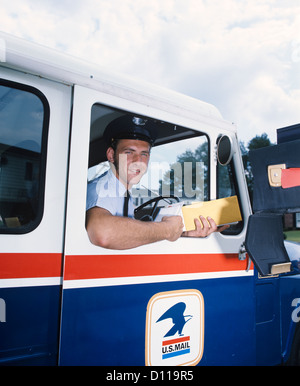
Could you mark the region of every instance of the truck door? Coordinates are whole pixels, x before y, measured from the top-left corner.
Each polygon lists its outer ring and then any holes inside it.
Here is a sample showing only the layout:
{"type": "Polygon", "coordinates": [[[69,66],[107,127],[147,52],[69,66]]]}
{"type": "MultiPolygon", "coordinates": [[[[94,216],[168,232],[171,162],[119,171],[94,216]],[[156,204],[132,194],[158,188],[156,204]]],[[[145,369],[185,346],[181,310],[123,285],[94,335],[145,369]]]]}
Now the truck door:
{"type": "Polygon", "coordinates": [[[57,364],[61,281],[61,272],[63,248],[66,182],[71,92],[70,87],[34,76],[0,67],[0,246],[0,295],[2,307],[0,330],[0,364],[57,364]]]}
{"type": "Polygon", "coordinates": [[[239,151],[230,125],[218,119],[191,119],[184,116],[189,113],[180,109],[177,104],[169,105],[162,95],[135,94],[131,89],[104,88],[107,93],[81,87],[75,85],[68,192],[60,347],[60,365],[120,365],[207,364],[254,363],[254,344],[253,340],[254,322],[253,269],[247,270],[247,260],[239,259],[239,253],[245,237],[245,224],[249,210],[239,151]],[[136,206],[161,193],[162,188],[175,195],[181,195],[183,184],[174,184],[176,172],[182,170],[180,161],[185,160],[192,164],[194,157],[198,159],[197,183],[192,183],[182,200],[206,200],[238,195],[243,219],[225,234],[216,233],[207,238],[201,239],[182,237],[175,242],[163,241],[127,250],[104,249],[90,243],[85,227],[85,217],[87,182],[107,171],[104,145],[101,138],[105,127],[111,120],[129,112],[160,122],[159,140],[151,151],[152,163],[145,180],[135,188],[134,198],[136,206]],[[228,133],[235,147],[231,165],[217,166],[215,152],[220,135],[228,133]],[[183,338],[162,315],[169,309],[192,316],[186,324],[184,342],[175,340],[183,338]],[[162,339],[167,333],[174,342],[163,343],[162,339]],[[156,323],[160,316],[161,323],[156,323]]]}

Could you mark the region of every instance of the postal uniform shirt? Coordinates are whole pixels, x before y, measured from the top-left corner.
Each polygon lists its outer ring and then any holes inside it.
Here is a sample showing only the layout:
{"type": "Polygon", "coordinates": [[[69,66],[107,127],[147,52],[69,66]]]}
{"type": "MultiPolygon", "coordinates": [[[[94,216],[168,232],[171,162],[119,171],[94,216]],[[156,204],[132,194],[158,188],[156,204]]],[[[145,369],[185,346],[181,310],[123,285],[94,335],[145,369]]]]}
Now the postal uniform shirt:
{"type": "MultiPolygon", "coordinates": [[[[87,210],[96,206],[103,208],[107,210],[113,215],[119,216],[123,216],[124,197],[125,197],[127,191],[123,184],[118,180],[111,169],[100,176],[89,182],[87,188],[87,201],[86,210],[87,210]]],[[[131,196],[128,203],[128,217],[134,218],[134,208],[131,196]]]]}

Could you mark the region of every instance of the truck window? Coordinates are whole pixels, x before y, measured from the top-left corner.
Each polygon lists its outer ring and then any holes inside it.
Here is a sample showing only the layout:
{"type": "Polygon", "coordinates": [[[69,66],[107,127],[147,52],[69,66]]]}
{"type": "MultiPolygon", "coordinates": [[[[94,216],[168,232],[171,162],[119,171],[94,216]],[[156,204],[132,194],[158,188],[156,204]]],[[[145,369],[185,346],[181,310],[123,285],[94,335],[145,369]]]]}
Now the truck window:
{"type": "Polygon", "coordinates": [[[47,138],[49,111],[47,100],[41,92],[31,87],[0,79],[0,233],[26,233],[33,230],[41,220],[43,212],[43,204],[47,138]]]}
{"type": "MultiPolygon", "coordinates": [[[[147,172],[138,184],[132,190],[132,196],[136,207],[158,196],[166,196],[173,195],[177,197],[186,204],[192,203],[194,201],[201,201],[209,199],[209,179],[208,138],[202,133],[188,128],[182,127],[166,122],[156,121],[159,128],[158,138],[151,150],[151,154],[147,172]]],[[[106,126],[114,119],[126,112],[110,108],[99,104],[95,104],[92,109],[91,121],[89,167],[88,177],[89,181],[104,173],[110,167],[106,159],[106,149],[102,136],[106,126]]]]}
{"type": "MultiPolygon", "coordinates": [[[[178,126],[169,122],[165,122],[148,117],[143,117],[150,120],[154,119],[159,128],[157,140],[151,150],[151,154],[147,172],[132,190],[131,195],[134,200],[134,205],[138,207],[160,196],[174,196],[186,205],[198,201],[210,201],[209,138],[203,133],[186,127],[178,126]]],[[[90,143],[88,180],[90,181],[105,173],[110,167],[106,159],[106,146],[103,139],[103,133],[107,125],[113,120],[128,112],[97,104],[93,104],[91,114],[90,143]]],[[[224,166],[217,164],[217,198],[236,196],[239,198],[239,191],[233,161],[224,166]]],[[[159,212],[158,209],[176,201],[168,200],[153,201],[139,211],[135,212],[135,217],[141,219],[159,212]]],[[[229,235],[235,235],[240,233],[244,227],[241,220],[222,233],[229,235]]]]}

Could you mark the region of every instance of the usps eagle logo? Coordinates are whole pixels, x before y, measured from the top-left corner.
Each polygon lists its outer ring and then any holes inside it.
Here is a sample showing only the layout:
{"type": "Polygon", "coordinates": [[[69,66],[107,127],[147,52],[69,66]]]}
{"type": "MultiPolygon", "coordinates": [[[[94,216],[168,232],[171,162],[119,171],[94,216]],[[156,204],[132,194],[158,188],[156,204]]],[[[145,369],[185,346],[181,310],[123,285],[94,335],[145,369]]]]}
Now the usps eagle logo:
{"type": "Polygon", "coordinates": [[[173,323],[173,325],[171,329],[163,336],[165,337],[169,337],[174,335],[177,333],[181,336],[183,335],[182,332],[185,325],[192,317],[192,315],[184,315],[185,310],[187,305],[183,302],[179,302],[167,310],[157,321],[157,323],[166,319],[171,319],[173,323]]]}
{"type": "Polygon", "coordinates": [[[202,357],[204,346],[204,299],[200,291],[193,289],[187,290],[178,290],[158,293],[152,296],[147,305],[145,347],[145,362],[147,366],[164,366],[193,365],[198,364],[202,357]]]}
{"type": "Polygon", "coordinates": [[[167,310],[156,322],[157,323],[169,319],[173,326],[168,330],[164,336],[164,338],[175,337],[172,339],[164,339],[162,342],[162,346],[161,351],[163,360],[188,354],[190,353],[190,335],[184,336],[183,331],[185,324],[192,319],[192,315],[185,315],[186,305],[184,302],[178,302],[167,310]],[[179,336],[179,338],[176,337],[179,336]]]}

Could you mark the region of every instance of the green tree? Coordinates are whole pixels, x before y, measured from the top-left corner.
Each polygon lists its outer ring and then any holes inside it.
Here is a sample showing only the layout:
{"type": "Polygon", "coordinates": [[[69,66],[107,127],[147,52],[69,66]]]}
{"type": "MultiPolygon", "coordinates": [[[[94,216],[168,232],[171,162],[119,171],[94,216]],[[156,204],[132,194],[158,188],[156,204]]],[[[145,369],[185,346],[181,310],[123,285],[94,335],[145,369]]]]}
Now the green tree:
{"type": "Polygon", "coordinates": [[[240,146],[245,174],[247,184],[251,201],[252,201],[253,193],[253,184],[254,180],[251,165],[249,159],[249,151],[273,145],[268,136],[265,132],[261,136],[257,135],[249,141],[247,146],[247,148],[243,142],[240,142],[240,146]]]}

